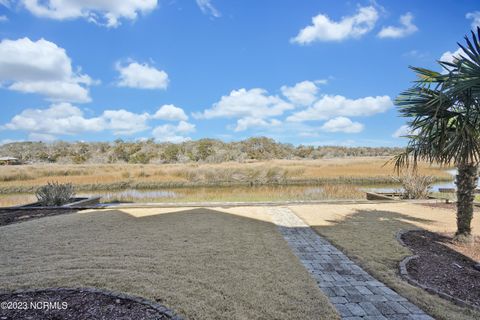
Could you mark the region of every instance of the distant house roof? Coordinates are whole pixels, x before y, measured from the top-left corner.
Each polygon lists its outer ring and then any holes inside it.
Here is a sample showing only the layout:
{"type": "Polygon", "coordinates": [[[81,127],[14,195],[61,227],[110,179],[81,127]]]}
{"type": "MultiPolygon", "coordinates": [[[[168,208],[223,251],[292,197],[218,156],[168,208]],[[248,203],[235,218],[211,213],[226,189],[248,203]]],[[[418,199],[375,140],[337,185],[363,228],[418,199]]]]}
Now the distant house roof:
{"type": "Polygon", "coordinates": [[[0,157],[0,161],[14,161],[18,160],[17,158],[13,157],[0,157]]]}

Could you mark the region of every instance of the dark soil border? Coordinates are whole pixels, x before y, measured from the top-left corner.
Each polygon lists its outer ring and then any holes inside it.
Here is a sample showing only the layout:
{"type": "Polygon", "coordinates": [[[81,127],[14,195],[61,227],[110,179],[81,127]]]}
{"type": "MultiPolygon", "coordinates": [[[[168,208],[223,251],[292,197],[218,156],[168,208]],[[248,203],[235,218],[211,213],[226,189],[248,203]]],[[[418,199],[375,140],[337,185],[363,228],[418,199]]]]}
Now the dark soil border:
{"type": "MultiPolygon", "coordinates": [[[[419,287],[423,289],[432,294],[435,294],[460,306],[474,309],[480,312],[480,307],[458,298],[452,296],[429,286],[421,283],[409,275],[407,268],[407,264],[411,261],[420,257],[418,255],[414,255],[406,257],[399,262],[399,273],[401,277],[412,285],[419,287]]],[[[420,229],[413,229],[409,230],[401,230],[396,234],[396,238],[399,243],[404,247],[410,250],[412,249],[403,241],[402,236],[407,233],[411,231],[417,231],[420,229]]]]}
{"type": "Polygon", "coordinates": [[[81,210],[80,208],[59,207],[55,208],[0,208],[0,227],[12,224],[14,224],[45,217],[58,215],[75,213],[81,210]]]}
{"type": "Polygon", "coordinates": [[[9,207],[6,209],[19,209],[17,208],[26,209],[45,209],[68,208],[75,208],[90,207],[95,206],[99,204],[102,196],[94,196],[92,197],[78,197],[70,198],[68,203],[60,206],[45,206],[40,202],[29,203],[29,204],[9,207]]]}
{"type": "Polygon", "coordinates": [[[172,310],[160,304],[141,297],[113,291],[102,289],[90,287],[67,288],[61,287],[57,287],[53,288],[33,289],[29,289],[23,290],[23,289],[11,291],[0,290],[0,295],[17,294],[25,294],[46,293],[51,292],[60,293],[64,293],[73,291],[77,293],[87,293],[100,294],[108,297],[114,299],[119,299],[128,300],[135,303],[141,304],[147,307],[149,307],[157,311],[162,315],[172,320],[184,320],[184,318],[177,314],[172,310]]]}

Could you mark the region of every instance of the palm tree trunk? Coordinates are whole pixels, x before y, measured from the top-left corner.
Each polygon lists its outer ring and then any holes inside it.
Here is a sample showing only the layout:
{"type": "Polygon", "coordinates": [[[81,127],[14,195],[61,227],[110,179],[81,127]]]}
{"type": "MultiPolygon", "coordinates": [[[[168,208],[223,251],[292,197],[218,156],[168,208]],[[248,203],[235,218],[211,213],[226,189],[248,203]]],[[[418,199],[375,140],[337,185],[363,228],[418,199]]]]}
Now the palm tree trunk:
{"type": "Polygon", "coordinates": [[[461,236],[470,237],[471,233],[471,221],[473,217],[473,212],[474,192],[477,186],[478,172],[478,166],[473,164],[463,164],[458,166],[458,173],[456,177],[457,193],[457,228],[456,237],[461,236]]]}

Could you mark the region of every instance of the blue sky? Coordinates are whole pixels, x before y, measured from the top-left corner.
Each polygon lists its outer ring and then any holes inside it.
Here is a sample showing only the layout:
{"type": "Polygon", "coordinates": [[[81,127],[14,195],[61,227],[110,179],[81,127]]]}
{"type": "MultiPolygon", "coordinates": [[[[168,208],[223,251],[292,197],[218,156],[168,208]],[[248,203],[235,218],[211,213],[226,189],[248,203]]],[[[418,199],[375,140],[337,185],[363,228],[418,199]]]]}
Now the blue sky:
{"type": "Polygon", "coordinates": [[[392,101],[414,78],[407,65],[439,69],[434,60],[450,59],[458,49],[456,43],[480,21],[480,4],[474,0],[339,1],[335,0],[123,0],[120,7],[115,0],[84,1],[80,0],[0,0],[0,142],[32,140],[107,141],[119,138],[130,140],[153,138],[159,141],[177,142],[208,137],[231,141],[260,135],[295,144],[373,146],[402,146],[407,141],[396,136],[405,131],[405,119],[399,118],[392,101]]]}

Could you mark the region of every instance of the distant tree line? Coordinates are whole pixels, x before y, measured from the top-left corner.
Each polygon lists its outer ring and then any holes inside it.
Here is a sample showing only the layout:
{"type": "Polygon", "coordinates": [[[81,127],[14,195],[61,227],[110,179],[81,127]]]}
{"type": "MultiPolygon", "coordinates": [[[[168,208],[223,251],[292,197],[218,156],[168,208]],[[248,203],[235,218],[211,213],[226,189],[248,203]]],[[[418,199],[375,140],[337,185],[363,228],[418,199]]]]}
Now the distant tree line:
{"type": "Polygon", "coordinates": [[[168,143],[156,143],[153,139],[144,141],[126,142],[120,139],[113,142],[66,142],[60,141],[52,143],[34,142],[21,142],[11,143],[0,146],[0,156],[9,156],[17,158],[24,162],[35,163],[59,163],[63,164],[104,163],[132,163],[137,164],[160,163],[182,163],[193,162],[216,163],[231,161],[266,160],[277,159],[314,159],[340,157],[379,156],[393,156],[404,150],[400,148],[378,147],[357,147],[323,146],[316,147],[304,145],[295,146],[291,144],[279,143],[272,139],[264,137],[254,137],[242,141],[234,142],[224,142],[213,139],[203,139],[195,141],[189,141],[178,144],[168,143]]]}

